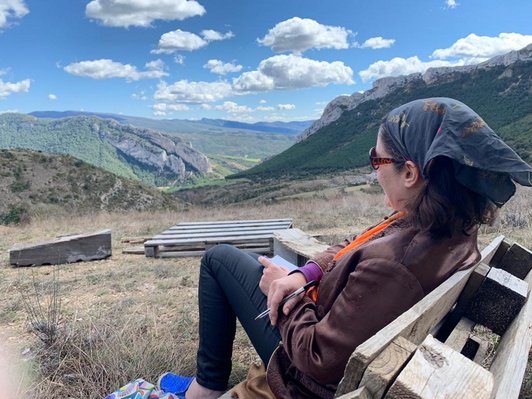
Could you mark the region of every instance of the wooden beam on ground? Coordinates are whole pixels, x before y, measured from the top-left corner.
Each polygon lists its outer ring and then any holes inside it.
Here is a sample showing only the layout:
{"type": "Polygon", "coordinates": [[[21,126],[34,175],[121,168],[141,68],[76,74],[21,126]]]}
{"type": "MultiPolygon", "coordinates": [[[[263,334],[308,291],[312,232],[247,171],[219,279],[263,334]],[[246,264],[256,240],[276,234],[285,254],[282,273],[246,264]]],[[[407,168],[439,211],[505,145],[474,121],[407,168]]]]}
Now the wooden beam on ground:
{"type": "Polygon", "coordinates": [[[50,240],[27,244],[17,244],[9,250],[10,258],[10,264],[18,266],[43,265],[48,265],[61,264],[104,259],[112,255],[111,238],[111,230],[107,229],[101,231],[90,233],[63,236],[50,240]]]}
{"type": "Polygon", "coordinates": [[[428,335],[404,369],[399,375],[387,394],[385,398],[390,399],[403,399],[408,398],[417,399],[450,398],[463,399],[489,399],[494,385],[492,374],[472,361],[428,335]]]}
{"type": "Polygon", "coordinates": [[[397,337],[369,364],[360,382],[360,386],[365,386],[371,395],[373,399],[381,399],[392,384],[397,376],[411,357],[417,348],[417,346],[409,341],[402,337],[397,337]]]}
{"type": "Polygon", "coordinates": [[[123,248],[122,251],[123,255],[124,254],[145,255],[145,250],[143,246],[140,246],[136,247],[131,247],[123,248]]]}
{"type": "Polygon", "coordinates": [[[495,333],[502,336],[521,309],[527,298],[528,283],[501,269],[492,267],[483,283],[465,314],[468,318],[489,328],[495,333]]]}
{"type": "MultiPolygon", "coordinates": [[[[398,336],[402,336],[415,344],[421,343],[431,329],[438,324],[449,311],[455,302],[475,268],[475,267],[466,270],[458,271],[411,308],[356,348],[347,363],[343,378],[338,386],[337,395],[341,395],[356,389],[367,367],[378,355],[385,348],[398,336]]],[[[491,258],[504,238],[499,236],[481,252],[481,261],[491,258]]]]}
{"type": "MultiPolygon", "coordinates": [[[[526,303],[501,339],[494,359],[489,370],[494,374],[495,386],[492,398],[499,399],[518,399],[528,360],[528,354],[530,350],[532,339],[532,303],[529,290],[526,303]]],[[[525,280],[530,285],[532,282],[532,272],[530,272],[525,280]]]]}
{"type": "Polygon", "coordinates": [[[516,243],[514,243],[508,250],[504,255],[500,261],[497,267],[498,267],[521,279],[524,279],[532,269],[532,252],[526,248],[516,243]]]}

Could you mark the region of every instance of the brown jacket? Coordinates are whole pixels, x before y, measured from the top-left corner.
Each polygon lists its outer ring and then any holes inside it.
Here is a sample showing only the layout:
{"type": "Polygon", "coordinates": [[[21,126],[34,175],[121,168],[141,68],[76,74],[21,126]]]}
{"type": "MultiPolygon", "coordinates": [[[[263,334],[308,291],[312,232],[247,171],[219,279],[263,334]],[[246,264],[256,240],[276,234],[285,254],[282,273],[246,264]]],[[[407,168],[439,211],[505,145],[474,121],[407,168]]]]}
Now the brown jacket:
{"type": "Polygon", "coordinates": [[[332,261],[334,254],[344,246],[333,246],[314,259],[325,272],[320,284],[317,304],[305,297],[287,317],[281,317],[279,321],[282,342],[271,357],[267,371],[267,377],[270,387],[277,398],[332,398],[343,373],[349,357],[356,347],[407,310],[456,271],[474,265],[480,257],[476,234],[467,235],[460,231],[455,233],[452,238],[434,238],[428,233],[413,229],[405,220],[399,220],[390,226],[378,236],[345,255],[337,262],[332,261]]]}

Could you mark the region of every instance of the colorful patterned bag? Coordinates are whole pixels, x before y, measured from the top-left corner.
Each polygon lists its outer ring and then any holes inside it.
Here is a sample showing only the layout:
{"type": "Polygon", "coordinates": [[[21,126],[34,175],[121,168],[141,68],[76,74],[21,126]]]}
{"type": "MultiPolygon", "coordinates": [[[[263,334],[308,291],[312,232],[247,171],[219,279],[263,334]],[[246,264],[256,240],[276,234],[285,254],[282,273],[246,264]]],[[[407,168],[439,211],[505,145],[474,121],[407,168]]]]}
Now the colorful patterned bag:
{"type": "Polygon", "coordinates": [[[105,397],[105,399],[178,399],[178,396],[171,393],[166,393],[157,389],[154,385],[142,379],[137,379],[131,382],[120,388],[120,389],[105,397]]]}

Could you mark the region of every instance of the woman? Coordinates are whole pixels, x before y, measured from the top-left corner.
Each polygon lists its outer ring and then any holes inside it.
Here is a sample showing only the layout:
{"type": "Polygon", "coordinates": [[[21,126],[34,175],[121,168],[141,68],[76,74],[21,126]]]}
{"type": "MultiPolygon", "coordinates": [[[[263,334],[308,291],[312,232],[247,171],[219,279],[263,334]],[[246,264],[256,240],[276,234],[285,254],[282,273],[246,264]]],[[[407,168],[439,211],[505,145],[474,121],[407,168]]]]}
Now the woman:
{"type": "MultiPolygon", "coordinates": [[[[226,390],[231,367],[231,356],[237,316],[267,368],[267,382],[274,396],[278,398],[318,397],[331,399],[343,374],[348,358],[355,348],[421,299],[456,271],[473,266],[481,258],[477,246],[478,225],[493,222],[495,206],[501,206],[516,192],[512,180],[527,186],[532,186],[532,169],[501,141],[477,114],[464,104],[447,97],[413,101],[391,111],[384,119],[379,131],[376,146],[370,152],[370,162],[384,191],[386,203],[395,213],[350,242],[331,247],[294,273],[289,273],[266,258],[247,254],[230,246],[218,246],[207,252],[202,261],[199,286],[200,336],[196,376],[185,394],[188,399],[217,397],[226,390]],[[277,310],[281,299],[311,280],[319,281],[317,294],[296,297],[277,310]],[[255,320],[256,315],[269,307],[269,318],[255,320]]],[[[170,373],[162,378],[161,385],[171,388],[173,383],[184,382],[170,373]]]]}

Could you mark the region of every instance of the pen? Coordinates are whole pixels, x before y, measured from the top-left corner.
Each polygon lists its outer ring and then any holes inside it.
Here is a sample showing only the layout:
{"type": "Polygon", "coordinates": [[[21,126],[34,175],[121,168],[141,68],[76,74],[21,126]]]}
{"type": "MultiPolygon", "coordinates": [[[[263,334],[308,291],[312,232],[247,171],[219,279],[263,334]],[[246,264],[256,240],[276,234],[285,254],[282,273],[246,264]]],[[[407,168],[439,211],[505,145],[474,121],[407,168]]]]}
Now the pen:
{"type": "MultiPolygon", "coordinates": [[[[285,303],[296,296],[302,293],[307,291],[309,288],[318,284],[318,282],[314,280],[311,280],[303,286],[292,293],[283,298],[279,304],[279,308],[280,307],[285,303]]],[[[263,318],[268,315],[271,309],[269,308],[259,314],[255,319],[256,320],[263,318]]]]}

